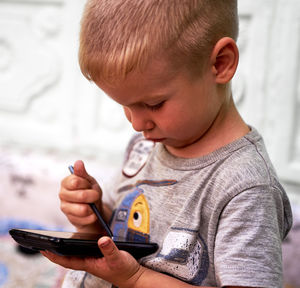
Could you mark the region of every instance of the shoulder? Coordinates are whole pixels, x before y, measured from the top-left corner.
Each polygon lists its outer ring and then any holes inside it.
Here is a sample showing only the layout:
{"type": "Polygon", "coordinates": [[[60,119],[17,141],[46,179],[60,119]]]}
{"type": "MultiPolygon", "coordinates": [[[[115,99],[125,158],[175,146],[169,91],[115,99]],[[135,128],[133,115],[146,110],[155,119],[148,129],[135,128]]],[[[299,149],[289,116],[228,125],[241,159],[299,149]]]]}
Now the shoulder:
{"type": "MultiPolygon", "coordinates": [[[[246,200],[252,195],[254,199],[272,199],[279,204],[283,202],[288,202],[287,199],[286,193],[280,182],[275,170],[270,160],[262,138],[257,132],[256,130],[253,130],[239,141],[239,145],[233,145],[212,166],[210,170],[211,175],[209,179],[210,185],[214,186],[214,199],[218,199],[220,201],[220,205],[225,205],[240,194],[242,193],[247,194],[246,200]]],[[[245,198],[241,197],[241,201],[245,198]]]]}
{"type": "Polygon", "coordinates": [[[275,170],[271,162],[262,137],[253,127],[252,131],[245,136],[241,141],[243,144],[234,149],[225,157],[221,161],[220,175],[223,179],[227,179],[230,183],[230,185],[239,185],[242,183],[250,188],[254,186],[264,185],[271,186],[278,186],[278,178],[275,170]]]}
{"type": "Polygon", "coordinates": [[[254,130],[252,134],[245,135],[245,139],[248,143],[225,158],[219,170],[220,178],[223,184],[222,193],[217,194],[223,203],[223,207],[233,207],[230,213],[233,214],[233,210],[238,211],[244,216],[255,211],[258,216],[264,214],[264,218],[268,213],[273,217],[277,214],[277,219],[280,223],[281,229],[280,228],[282,238],[284,238],[292,223],[291,209],[288,197],[271,162],[263,141],[262,137],[254,130]]]}

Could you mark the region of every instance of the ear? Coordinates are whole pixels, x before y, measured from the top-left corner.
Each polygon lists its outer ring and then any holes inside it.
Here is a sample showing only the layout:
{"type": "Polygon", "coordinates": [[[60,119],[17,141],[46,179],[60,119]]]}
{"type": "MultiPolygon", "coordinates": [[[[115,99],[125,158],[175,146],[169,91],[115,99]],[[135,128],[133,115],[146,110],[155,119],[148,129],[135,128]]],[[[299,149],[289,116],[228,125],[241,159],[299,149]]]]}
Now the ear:
{"type": "Polygon", "coordinates": [[[224,37],[219,40],[216,44],[212,52],[211,57],[212,68],[215,75],[215,79],[216,83],[221,84],[225,84],[229,82],[233,77],[236,71],[238,65],[239,57],[239,52],[236,44],[233,39],[228,37],[224,37]]]}

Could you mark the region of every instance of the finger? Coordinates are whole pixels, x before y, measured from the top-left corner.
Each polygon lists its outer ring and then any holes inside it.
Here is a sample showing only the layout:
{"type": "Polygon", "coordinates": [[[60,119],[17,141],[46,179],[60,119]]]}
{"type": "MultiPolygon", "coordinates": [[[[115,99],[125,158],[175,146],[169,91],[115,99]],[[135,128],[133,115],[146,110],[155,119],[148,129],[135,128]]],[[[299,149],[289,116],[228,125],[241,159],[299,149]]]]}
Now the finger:
{"type": "Polygon", "coordinates": [[[61,187],[68,190],[72,190],[87,189],[92,188],[92,184],[86,179],[76,175],[72,174],[64,178],[61,182],[61,187]]]}
{"type": "Polygon", "coordinates": [[[94,213],[88,204],[71,203],[66,201],[61,201],[60,206],[61,211],[65,214],[71,215],[79,217],[86,217],[94,213]]]}
{"type": "Polygon", "coordinates": [[[79,217],[75,215],[66,214],[67,217],[70,222],[71,223],[78,228],[81,227],[83,227],[91,224],[98,223],[97,220],[98,220],[95,214],[92,214],[88,216],[83,217],[79,217]]]}
{"type": "Polygon", "coordinates": [[[95,179],[87,173],[85,166],[83,162],[84,161],[78,160],[74,163],[74,173],[75,175],[85,179],[92,185],[93,189],[98,189],[101,191],[100,187],[95,179]]]}
{"type": "Polygon", "coordinates": [[[116,261],[117,263],[120,258],[120,251],[116,246],[112,239],[108,237],[104,236],[105,237],[101,237],[98,241],[98,245],[109,266],[114,266],[114,264],[116,261]]]}
{"type": "MultiPolygon", "coordinates": [[[[136,260],[127,252],[119,250],[111,238],[105,236],[98,239],[98,245],[104,257],[102,258],[112,274],[113,275],[111,279],[108,279],[117,286],[121,286],[117,284],[131,283],[130,282],[134,283],[139,276],[138,272],[140,271],[140,266],[136,260]]],[[[130,285],[126,285],[126,287],[133,287],[130,285]]]]}
{"type": "Polygon", "coordinates": [[[56,254],[52,253],[48,251],[40,251],[41,254],[50,260],[50,261],[69,269],[76,270],[84,270],[85,266],[85,261],[83,258],[77,257],[72,257],[60,256],[56,254]]]}
{"type": "Polygon", "coordinates": [[[64,201],[74,203],[94,203],[100,200],[100,196],[98,192],[97,191],[93,189],[73,190],[69,190],[62,188],[59,193],[59,197],[61,201],[64,201]]]}

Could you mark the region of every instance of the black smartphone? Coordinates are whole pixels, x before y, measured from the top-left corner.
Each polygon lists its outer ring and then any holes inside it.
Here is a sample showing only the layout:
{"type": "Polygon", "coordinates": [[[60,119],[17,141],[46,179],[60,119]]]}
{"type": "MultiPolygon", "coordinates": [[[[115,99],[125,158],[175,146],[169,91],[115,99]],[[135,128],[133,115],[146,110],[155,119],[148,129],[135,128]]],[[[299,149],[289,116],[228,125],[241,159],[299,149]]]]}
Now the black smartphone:
{"type": "MultiPolygon", "coordinates": [[[[56,254],[64,256],[94,257],[104,257],[98,247],[97,242],[101,235],[89,233],[67,232],[21,229],[11,229],[9,232],[13,239],[20,245],[26,248],[38,251],[47,250],[56,254]]],[[[128,252],[136,259],[138,259],[149,255],[157,251],[158,247],[157,243],[149,243],[137,242],[123,241],[119,239],[113,239],[116,245],[120,250],[124,250],[128,252]]]]}

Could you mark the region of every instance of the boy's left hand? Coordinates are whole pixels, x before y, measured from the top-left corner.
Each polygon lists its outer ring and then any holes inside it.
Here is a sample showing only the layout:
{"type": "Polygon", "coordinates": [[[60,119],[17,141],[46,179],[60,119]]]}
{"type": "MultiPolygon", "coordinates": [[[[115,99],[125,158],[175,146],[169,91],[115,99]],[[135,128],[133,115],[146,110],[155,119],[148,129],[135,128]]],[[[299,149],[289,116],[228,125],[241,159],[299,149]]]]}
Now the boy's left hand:
{"type": "Polygon", "coordinates": [[[143,272],[143,267],[127,252],[118,249],[110,237],[103,237],[98,240],[99,248],[104,256],[103,258],[93,258],[89,257],[85,258],[60,256],[47,251],[40,252],[51,261],[64,267],[69,269],[86,271],[87,272],[105,280],[119,287],[134,287],[135,283],[143,272]]]}

